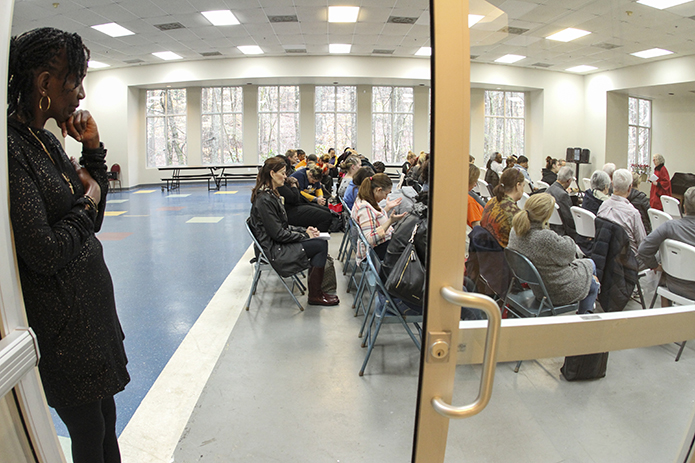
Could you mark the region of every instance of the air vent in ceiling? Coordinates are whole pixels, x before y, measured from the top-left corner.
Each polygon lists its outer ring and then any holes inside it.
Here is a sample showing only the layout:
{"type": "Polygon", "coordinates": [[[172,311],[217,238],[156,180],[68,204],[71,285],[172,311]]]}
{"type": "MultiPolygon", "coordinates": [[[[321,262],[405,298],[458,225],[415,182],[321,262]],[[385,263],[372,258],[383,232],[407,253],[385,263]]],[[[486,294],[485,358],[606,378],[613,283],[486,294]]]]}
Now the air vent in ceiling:
{"type": "Polygon", "coordinates": [[[474,60],[478,58],[481,55],[470,55],[470,60],[474,60]]]}
{"type": "Polygon", "coordinates": [[[222,56],[222,54],[218,51],[213,51],[209,52],[201,52],[200,54],[205,57],[218,56],[222,56]]]}
{"type": "Polygon", "coordinates": [[[619,48],[621,45],[614,44],[606,42],[602,42],[604,43],[599,43],[592,46],[609,50],[617,48],[619,48]]]}
{"type": "Polygon", "coordinates": [[[553,64],[537,62],[537,63],[532,64],[531,66],[537,67],[548,68],[552,66],[553,66],[553,64]]]}
{"type": "Polygon", "coordinates": [[[278,15],[274,16],[268,16],[269,21],[272,23],[279,23],[298,22],[298,19],[296,15],[278,15]]]}
{"type": "Polygon", "coordinates": [[[406,17],[394,16],[390,16],[387,21],[388,23],[403,24],[415,24],[415,22],[419,19],[416,17],[406,17]]]}
{"type": "Polygon", "coordinates": [[[690,93],[695,93],[695,90],[689,90],[690,93]]]}
{"type": "Polygon", "coordinates": [[[393,54],[395,50],[383,49],[374,49],[372,53],[374,54],[378,54],[389,55],[393,54]]]}
{"type": "Polygon", "coordinates": [[[185,28],[186,27],[182,24],[178,22],[172,22],[174,23],[169,23],[154,25],[154,26],[163,31],[166,31],[185,28]]]}
{"type": "Polygon", "coordinates": [[[304,48],[294,48],[290,49],[285,49],[286,54],[287,53],[298,54],[307,53],[307,50],[304,48]]]}
{"type": "Polygon", "coordinates": [[[505,26],[497,32],[507,33],[511,35],[521,35],[529,31],[529,29],[516,27],[505,26]]]}
{"type": "Polygon", "coordinates": [[[144,61],[145,60],[137,59],[131,59],[129,60],[124,60],[123,62],[128,64],[132,64],[143,63],[144,61]]]}

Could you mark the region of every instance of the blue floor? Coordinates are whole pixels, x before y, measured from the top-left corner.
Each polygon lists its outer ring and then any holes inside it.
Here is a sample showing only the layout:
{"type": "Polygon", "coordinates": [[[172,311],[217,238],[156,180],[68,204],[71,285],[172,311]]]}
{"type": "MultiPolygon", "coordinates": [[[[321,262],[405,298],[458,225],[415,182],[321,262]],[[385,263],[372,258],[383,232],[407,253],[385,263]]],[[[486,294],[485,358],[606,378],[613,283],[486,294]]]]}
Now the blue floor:
{"type": "MultiPolygon", "coordinates": [[[[209,191],[205,185],[184,185],[178,190],[167,192],[157,187],[136,189],[124,192],[115,192],[108,195],[107,212],[127,211],[120,215],[106,217],[98,236],[104,247],[105,258],[113,279],[118,312],[126,337],[125,341],[131,382],[116,398],[118,417],[117,430],[120,434],[172,355],[215,293],[252,242],[243,225],[250,211],[250,195],[253,182],[235,182],[221,188],[220,193],[209,191]],[[186,223],[194,217],[200,220],[220,220],[215,223],[186,223]],[[149,193],[137,193],[143,190],[154,190],[149,193]]],[[[58,436],[68,436],[67,429],[52,410],[58,436]]]]}

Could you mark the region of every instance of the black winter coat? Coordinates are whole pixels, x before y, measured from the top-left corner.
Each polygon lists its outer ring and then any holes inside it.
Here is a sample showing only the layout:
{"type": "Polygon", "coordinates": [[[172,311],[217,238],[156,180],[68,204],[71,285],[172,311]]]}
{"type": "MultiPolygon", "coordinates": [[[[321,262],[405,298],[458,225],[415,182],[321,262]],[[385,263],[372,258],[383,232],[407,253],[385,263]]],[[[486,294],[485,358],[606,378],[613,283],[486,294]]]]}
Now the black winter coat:
{"type": "Polygon", "coordinates": [[[636,284],[639,265],[633,251],[631,249],[628,236],[624,229],[619,225],[609,220],[597,217],[595,221],[596,234],[591,258],[596,263],[596,274],[601,284],[600,292],[598,298],[604,312],[622,311],[631,297],[636,284]]]}
{"type": "Polygon", "coordinates": [[[427,206],[422,203],[416,203],[411,211],[396,225],[387,249],[381,268],[382,280],[385,282],[397,262],[410,239],[414,228],[417,224],[419,226],[414,238],[414,245],[420,262],[425,265],[427,261],[427,233],[428,229],[427,212],[427,206]]]}
{"type": "Polygon", "coordinates": [[[304,228],[289,225],[286,213],[280,197],[269,189],[259,189],[252,205],[249,222],[250,227],[274,269],[284,278],[309,268],[309,260],[300,241],[309,240],[304,228]]]}
{"type": "Polygon", "coordinates": [[[542,181],[548,184],[548,185],[552,185],[557,179],[557,173],[553,172],[551,169],[543,168],[542,169],[542,181]]]}
{"type": "Polygon", "coordinates": [[[583,208],[590,211],[595,215],[597,215],[599,209],[603,202],[599,199],[594,196],[592,189],[587,189],[584,193],[582,204],[583,208]]]}

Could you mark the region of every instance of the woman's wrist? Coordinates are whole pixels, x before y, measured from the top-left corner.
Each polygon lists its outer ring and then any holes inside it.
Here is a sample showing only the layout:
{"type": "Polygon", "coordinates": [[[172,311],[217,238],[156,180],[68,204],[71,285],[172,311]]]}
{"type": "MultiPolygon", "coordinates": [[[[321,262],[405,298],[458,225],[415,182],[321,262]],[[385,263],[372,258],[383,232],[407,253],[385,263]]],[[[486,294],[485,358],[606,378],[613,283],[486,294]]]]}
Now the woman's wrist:
{"type": "Polygon", "coordinates": [[[86,194],[82,197],[85,199],[85,208],[89,210],[92,210],[97,211],[98,209],[98,203],[90,195],[86,194]]]}

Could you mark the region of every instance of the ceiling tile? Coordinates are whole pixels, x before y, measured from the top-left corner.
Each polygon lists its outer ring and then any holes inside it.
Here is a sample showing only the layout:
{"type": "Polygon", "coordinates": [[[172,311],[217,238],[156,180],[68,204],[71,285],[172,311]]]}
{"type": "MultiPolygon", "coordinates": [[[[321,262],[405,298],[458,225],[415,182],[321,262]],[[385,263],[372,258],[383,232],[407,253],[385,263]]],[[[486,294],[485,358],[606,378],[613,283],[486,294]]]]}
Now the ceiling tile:
{"type": "Polygon", "coordinates": [[[265,13],[262,8],[252,8],[250,9],[236,10],[235,15],[239,21],[243,24],[265,24],[269,22],[265,13]]]}
{"type": "Polygon", "coordinates": [[[538,4],[531,2],[512,0],[507,0],[498,7],[506,13],[510,19],[516,19],[521,18],[528,14],[538,7],[538,4]]]}

